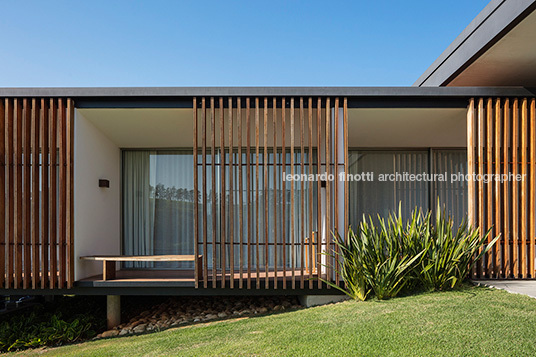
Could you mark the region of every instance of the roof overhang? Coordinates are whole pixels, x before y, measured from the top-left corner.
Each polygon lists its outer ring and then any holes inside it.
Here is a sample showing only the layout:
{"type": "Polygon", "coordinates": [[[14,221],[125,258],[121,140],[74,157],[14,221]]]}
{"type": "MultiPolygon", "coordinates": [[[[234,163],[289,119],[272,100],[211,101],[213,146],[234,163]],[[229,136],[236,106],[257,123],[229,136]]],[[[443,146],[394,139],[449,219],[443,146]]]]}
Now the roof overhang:
{"type": "Polygon", "coordinates": [[[0,97],[68,97],[74,99],[76,107],[81,108],[192,108],[192,97],[216,97],[220,96],[243,97],[348,97],[348,107],[390,107],[394,108],[405,107],[467,107],[467,98],[476,97],[535,97],[535,91],[521,87],[118,87],[107,87],[103,88],[0,88],[0,97]]]}
{"type": "Polygon", "coordinates": [[[534,46],[536,39],[536,0],[492,0],[482,11],[420,77],[413,86],[504,86],[519,85],[527,87],[536,87],[536,52],[534,46]]]}

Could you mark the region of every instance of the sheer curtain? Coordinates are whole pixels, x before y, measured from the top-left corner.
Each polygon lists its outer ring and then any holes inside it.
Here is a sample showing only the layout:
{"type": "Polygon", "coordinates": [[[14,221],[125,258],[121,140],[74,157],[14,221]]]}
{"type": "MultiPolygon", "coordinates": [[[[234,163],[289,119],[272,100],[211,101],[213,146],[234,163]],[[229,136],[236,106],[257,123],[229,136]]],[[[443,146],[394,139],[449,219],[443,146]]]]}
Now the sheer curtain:
{"type": "MultiPolygon", "coordinates": [[[[123,169],[122,173],[123,189],[123,253],[127,255],[149,255],[154,254],[154,219],[155,212],[154,201],[151,197],[152,188],[151,181],[150,158],[152,154],[148,151],[125,151],[123,154],[123,169]]],[[[124,267],[150,267],[154,264],[150,262],[125,262],[124,267]]]]}
{"type": "Polygon", "coordinates": [[[453,219],[454,226],[457,227],[465,217],[467,210],[467,203],[468,199],[467,192],[467,182],[458,180],[450,181],[451,174],[461,174],[465,175],[467,172],[467,154],[466,150],[433,150],[433,170],[437,173],[446,173],[448,177],[448,182],[434,182],[432,189],[432,201],[434,210],[438,199],[441,206],[445,206],[446,211],[453,219]]]}
{"type": "Polygon", "coordinates": [[[429,150],[355,150],[349,151],[349,174],[356,174],[374,172],[374,182],[360,181],[354,181],[349,183],[349,205],[350,223],[355,230],[364,215],[387,217],[389,213],[397,210],[400,201],[403,217],[407,218],[415,206],[424,210],[435,209],[438,200],[452,218],[456,227],[467,214],[467,183],[462,181],[451,181],[451,173],[459,173],[465,174],[467,170],[466,150],[460,149],[447,149],[437,150],[433,149],[431,158],[429,150]],[[379,174],[392,174],[396,172],[414,174],[427,173],[446,174],[446,181],[401,181],[397,182],[387,181],[379,182],[379,174]]]}
{"type": "MultiPolygon", "coordinates": [[[[191,151],[184,150],[160,151],[124,151],[123,157],[123,254],[143,255],[156,254],[194,254],[193,216],[194,199],[193,188],[193,157],[191,151]]],[[[124,266],[128,267],[189,269],[193,268],[193,263],[189,262],[144,262],[124,266]]]]}
{"type": "MultiPolygon", "coordinates": [[[[313,218],[317,215],[317,205],[311,202],[310,189],[313,193],[312,197],[316,197],[316,182],[299,182],[285,182],[285,188],[283,192],[283,172],[290,173],[291,155],[288,148],[285,158],[286,166],[282,167],[282,153],[269,150],[266,156],[262,148],[259,153],[259,165],[257,177],[256,155],[253,149],[250,155],[250,167],[249,172],[250,184],[249,211],[246,185],[248,176],[246,163],[248,159],[246,152],[242,152],[242,187],[239,186],[239,156],[235,149],[233,153],[233,188],[229,184],[230,166],[225,166],[226,183],[225,192],[225,247],[224,251],[226,269],[230,269],[231,241],[233,242],[234,267],[237,272],[240,267],[240,253],[243,258],[243,268],[247,270],[248,260],[252,260],[250,266],[255,269],[258,261],[260,270],[263,271],[267,264],[269,269],[273,269],[276,264],[275,256],[277,253],[277,265],[279,270],[285,265],[290,268],[293,258],[296,268],[301,265],[301,245],[305,238],[311,238],[311,232],[318,229],[309,219],[309,210],[313,210],[313,218]],[[294,224],[294,247],[292,247],[291,224],[294,224]],[[294,206],[292,206],[291,188],[294,184],[294,206]],[[242,205],[242,226],[240,226],[240,201],[242,205]],[[233,219],[233,232],[231,232],[229,221],[233,219]],[[248,219],[251,230],[248,234],[248,219]],[[242,238],[242,253],[239,244],[242,238]],[[247,246],[248,240],[250,244],[249,253],[247,246]],[[287,244],[283,245],[283,235],[287,244]],[[282,260],[284,250],[286,260],[282,260]],[[257,242],[259,246],[257,258],[257,242]],[[230,201],[233,202],[231,211],[230,201]],[[285,211],[283,216],[283,206],[285,211]]],[[[208,221],[212,222],[210,214],[217,214],[216,235],[216,263],[218,270],[221,266],[221,245],[223,240],[221,233],[221,177],[220,166],[217,166],[216,175],[212,181],[210,168],[207,165],[207,209],[208,221]],[[211,198],[212,182],[216,184],[216,207],[212,207],[211,198]]],[[[210,223],[207,227],[208,255],[208,266],[212,267],[212,227],[210,223]]],[[[296,148],[294,159],[294,173],[301,174],[301,152],[296,148]]],[[[303,157],[305,174],[309,174],[309,161],[315,159],[305,151],[303,157]]],[[[199,236],[202,241],[202,219],[200,214],[199,236]]],[[[229,153],[226,151],[225,160],[229,163],[229,153]]],[[[216,164],[220,162],[219,152],[216,156],[216,164]]]]}
{"type": "MultiPolygon", "coordinates": [[[[266,156],[261,149],[259,155],[259,171],[257,177],[256,158],[254,151],[250,155],[250,211],[248,211],[248,200],[246,188],[247,177],[246,154],[242,154],[242,172],[243,188],[239,189],[238,153],[233,152],[233,188],[229,188],[229,180],[226,181],[226,225],[225,252],[226,268],[230,269],[230,241],[234,243],[234,268],[239,270],[240,242],[240,201],[242,201],[242,245],[243,269],[247,268],[248,256],[251,260],[251,268],[257,268],[257,241],[259,245],[258,261],[260,269],[264,270],[267,262],[269,270],[274,268],[276,253],[278,270],[285,265],[290,268],[293,259],[298,268],[301,263],[301,244],[305,238],[311,238],[310,231],[318,229],[309,220],[309,209],[313,209],[313,217],[316,217],[316,204],[311,204],[310,197],[310,190],[314,190],[312,197],[316,197],[316,182],[293,182],[285,182],[285,188],[283,192],[283,172],[290,173],[291,153],[287,151],[285,158],[286,166],[282,167],[282,152],[278,152],[274,155],[273,150],[269,150],[266,156]],[[247,251],[248,233],[248,218],[251,222],[250,251],[249,256],[247,251]],[[291,224],[294,224],[294,250],[292,246],[291,224]],[[291,200],[291,184],[294,184],[294,207],[291,200]],[[230,217],[234,218],[232,235],[229,224],[230,217]],[[232,213],[229,204],[232,199],[233,205],[232,213]],[[287,244],[283,245],[283,233],[287,244]],[[286,261],[283,260],[283,251],[285,251],[286,261]],[[291,220],[293,212],[295,221],[291,220]],[[283,206],[286,212],[283,216],[283,206]],[[268,245],[268,255],[265,249],[268,245]],[[277,245],[273,244],[277,238],[277,245]],[[265,186],[265,173],[267,178],[265,186]],[[257,208],[259,213],[257,218],[257,208]]],[[[296,148],[294,159],[294,174],[301,174],[301,152],[296,148]]],[[[305,151],[303,157],[305,174],[309,174],[309,161],[314,159],[305,151]]],[[[217,265],[221,258],[220,248],[217,248],[217,265]]],[[[230,168],[226,166],[226,174],[228,178],[230,168]]],[[[221,245],[221,238],[218,233],[218,241],[221,245]]],[[[216,197],[220,198],[220,188],[216,197]]],[[[219,181],[219,173],[217,173],[217,181],[219,181]]],[[[227,152],[226,160],[230,159],[227,152]]],[[[209,234],[208,240],[212,241],[209,234]]]]}
{"type": "Polygon", "coordinates": [[[406,182],[380,181],[380,174],[387,174],[404,173],[415,174],[429,171],[428,166],[428,155],[426,151],[370,151],[349,151],[349,173],[353,175],[370,172],[374,174],[374,181],[353,181],[349,183],[349,207],[350,223],[354,230],[365,215],[375,217],[379,215],[384,218],[388,216],[389,212],[397,211],[400,202],[404,216],[407,216],[416,206],[428,210],[429,190],[428,183],[423,181],[417,182],[406,182]]]}

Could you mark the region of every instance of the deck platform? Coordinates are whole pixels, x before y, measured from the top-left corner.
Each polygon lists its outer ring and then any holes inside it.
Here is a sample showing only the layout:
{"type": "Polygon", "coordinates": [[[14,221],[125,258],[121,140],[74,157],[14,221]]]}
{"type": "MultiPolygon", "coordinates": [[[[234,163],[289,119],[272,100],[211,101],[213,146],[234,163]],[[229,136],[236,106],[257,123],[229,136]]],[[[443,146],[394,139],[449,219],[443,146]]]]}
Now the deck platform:
{"type": "MultiPolygon", "coordinates": [[[[156,270],[134,269],[125,269],[116,271],[116,278],[112,280],[103,280],[102,274],[89,277],[76,282],[76,285],[80,287],[186,287],[191,288],[195,287],[194,274],[194,270],[156,270]]],[[[269,280],[273,282],[275,275],[275,271],[268,271],[268,274],[262,270],[259,274],[261,288],[265,288],[266,275],[268,275],[269,280]]],[[[250,276],[251,284],[251,288],[256,289],[257,277],[256,271],[252,271],[250,276]]],[[[277,270],[277,280],[280,287],[285,278],[283,271],[277,270]]],[[[294,273],[297,287],[301,285],[301,270],[296,270],[294,273]]],[[[287,269],[286,274],[287,285],[289,289],[292,283],[292,271],[287,269]]],[[[240,273],[234,273],[234,283],[236,289],[239,285],[240,273]]],[[[210,271],[208,277],[208,287],[212,288],[213,278],[212,271],[210,271]]],[[[247,285],[248,275],[246,271],[242,275],[244,289],[247,285]]],[[[307,288],[309,283],[310,275],[304,273],[304,283],[307,288]]],[[[217,272],[217,282],[218,288],[221,284],[222,276],[221,272],[217,272]]],[[[226,275],[226,287],[229,288],[231,277],[229,271],[226,275]]],[[[316,274],[312,276],[314,283],[316,288],[318,278],[316,274]]],[[[200,282],[200,289],[204,282],[200,282]]]]}

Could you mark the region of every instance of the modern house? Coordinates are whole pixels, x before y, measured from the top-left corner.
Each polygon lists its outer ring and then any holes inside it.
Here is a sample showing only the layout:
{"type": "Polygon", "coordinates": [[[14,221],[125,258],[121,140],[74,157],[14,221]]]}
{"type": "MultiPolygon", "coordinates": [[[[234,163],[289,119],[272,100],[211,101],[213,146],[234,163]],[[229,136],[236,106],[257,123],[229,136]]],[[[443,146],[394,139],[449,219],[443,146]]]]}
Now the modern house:
{"type": "Polygon", "coordinates": [[[536,1],[513,1],[492,1],[412,87],[382,88],[332,87],[228,88],[0,88],[0,214],[6,224],[0,225],[0,282],[4,294],[173,294],[177,295],[268,294],[324,295],[337,293],[321,280],[341,283],[330,257],[320,253],[335,250],[333,232],[345,233],[348,226],[355,226],[363,214],[385,214],[401,205],[405,215],[415,207],[433,208],[438,198],[458,223],[467,213],[472,224],[501,235],[500,243],[473,270],[473,278],[534,278],[536,215],[536,114],[535,101],[536,73],[536,1]],[[364,173],[446,174],[447,180],[370,180],[364,173]],[[524,180],[483,181],[451,180],[453,174],[524,174],[524,180]],[[293,175],[318,175],[314,180],[292,180],[293,175]]]}

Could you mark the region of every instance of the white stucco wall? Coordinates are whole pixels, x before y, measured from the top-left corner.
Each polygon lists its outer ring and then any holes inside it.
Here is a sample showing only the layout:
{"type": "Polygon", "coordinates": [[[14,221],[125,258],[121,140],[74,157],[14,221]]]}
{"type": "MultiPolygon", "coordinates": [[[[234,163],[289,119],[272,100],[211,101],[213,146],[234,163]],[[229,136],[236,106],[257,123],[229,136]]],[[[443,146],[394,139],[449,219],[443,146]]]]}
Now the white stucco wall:
{"type": "Polygon", "coordinates": [[[120,149],[78,111],[75,117],[74,180],[74,218],[74,245],[75,267],[75,280],[102,273],[102,262],[82,261],[78,257],[86,255],[111,254],[120,254],[120,149]],[[110,188],[99,188],[98,179],[108,179],[110,183],[110,188]]]}

